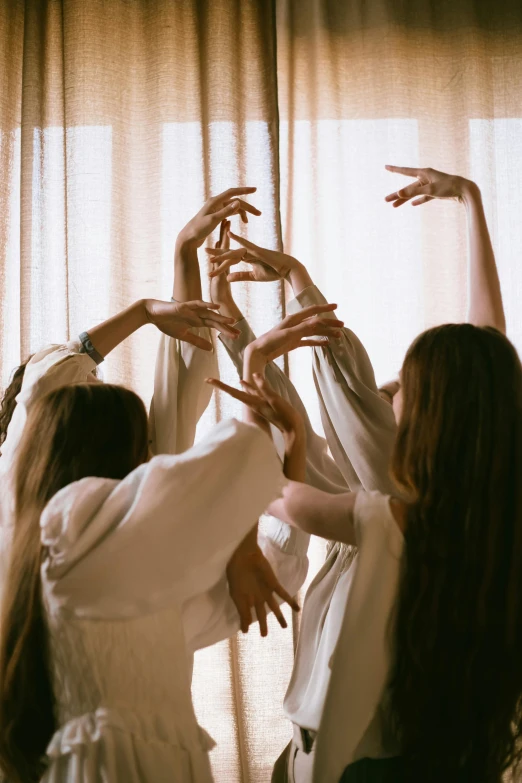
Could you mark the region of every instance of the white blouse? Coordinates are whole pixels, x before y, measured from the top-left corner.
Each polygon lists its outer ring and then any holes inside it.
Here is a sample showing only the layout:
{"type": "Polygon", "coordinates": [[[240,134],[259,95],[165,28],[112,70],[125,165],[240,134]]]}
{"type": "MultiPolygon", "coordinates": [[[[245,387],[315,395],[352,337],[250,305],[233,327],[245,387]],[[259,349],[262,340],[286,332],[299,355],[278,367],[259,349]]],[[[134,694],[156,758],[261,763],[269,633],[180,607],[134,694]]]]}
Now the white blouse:
{"type": "MultiPolygon", "coordinates": [[[[270,364],[270,382],[304,414],[307,431],[307,482],[326,491],[341,492],[363,490],[393,494],[394,486],[387,470],[395,438],[396,426],[391,405],[380,397],[370,360],[362,344],[351,330],[343,329],[340,341],[313,349],[313,370],[326,440],[335,460],[328,456],[325,442],[313,430],[297,392],[290,381],[274,364],[270,364]]],[[[357,590],[359,554],[347,569],[342,548],[335,546],[308,588],[301,615],[300,630],[293,671],[284,704],[285,715],[297,726],[318,732],[325,718],[337,721],[340,729],[346,724],[349,707],[334,700],[334,711],[331,715],[329,701],[325,711],[328,694],[344,687],[344,681],[352,675],[340,659],[333,665],[335,650],[346,621],[346,608],[351,594],[357,590]]],[[[241,374],[244,349],[255,337],[245,320],[236,324],[244,336],[237,341],[222,340],[241,374]]],[[[326,299],[314,285],[300,293],[288,306],[288,313],[313,305],[326,303],[326,299]]],[[[329,764],[345,758],[343,746],[330,747],[328,734],[322,730],[324,755],[332,754],[329,764]]],[[[315,762],[315,781],[326,781],[327,768],[321,759],[315,762]]],[[[348,760],[341,769],[335,781],[339,779],[348,760]]],[[[360,740],[366,728],[362,727],[360,740]]]]}
{"type": "Polygon", "coordinates": [[[394,609],[397,598],[404,541],[403,535],[391,512],[388,496],[375,492],[370,493],[358,492],[354,510],[354,525],[358,555],[352,567],[353,573],[351,587],[347,593],[335,648],[328,666],[331,672],[316,742],[313,783],[338,783],[344,769],[351,763],[363,757],[382,757],[398,755],[400,751],[387,726],[382,706],[393,656],[392,640],[394,609]]]}
{"type": "Polygon", "coordinates": [[[123,481],[89,477],[63,488],[51,499],[41,518],[41,539],[48,552],[42,566],[43,595],[47,612],[59,728],[49,746],[50,765],[43,779],[88,783],[100,780],[182,781],[197,783],[211,780],[208,737],[200,731],[192,708],[190,648],[183,622],[186,601],[218,584],[231,554],[284,483],[280,462],[269,438],[257,428],[231,419],[216,426],[205,439],[181,455],[160,455],[133,471],[123,481]]]}
{"type": "MultiPolygon", "coordinates": [[[[126,631],[150,637],[153,651],[136,655],[136,670],[163,653],[163,662],[168,661],[170,667],[179,656],[180,634],[183,641],[183,672],[187,671],[190,685],[193,652],[202,647],[213,644],[234,634],[239,628],[238,614],[228,592],[222,551],[210,582],[205,585],[212,562],[200,565],[199,576],[193,568],[191,572],[198,590],[190,589],[190,577],[183,580],[183,587],[172,588],[177,596],[174,641],[166,647],[159,642],[163,611],[172,613],[172,608],[148,610],[146,616],[132,617],[125,626],[126,631]],[[172,643],[176,646],[177,654],[172,655],[172,643]]],[[[192,445],[198,420],[210,400],[212,389],[203,379],[218,373],[215,352],[204,352],[184,343],[161,336],[155,374],[154,396],[150,414],[150,435],[153,452],[176,454],[192,445]]],[[[61,346],[51,346],[37,353],[28,364],[22,388],[0,459],[0,477],[3,487],[2,497],[4,502],[0,527],[1,550],[0,583],[5,579],[12,529],[12,467],[29,408],[42,395],[62,385],[90,380],[96,365],[87,354],[79,353],[80,342],[74,342],[61,346]]],[[[126,588],[121,588],[119,597],[110,591],[101,596],[101,585],[93,594],[85,592],[85,584],[78,581],[78,574],[85,568],[90,571],[100,553],[88,565],[82,564],[83,548],[90,539],[83,534],[78,538],[76,525],[91,504],[103,498],[108,486],[105,480],[90,479],[88,490],[75,497],[75,509],[81,511],[72,528],[65,526],[66,538],[72,545],[68,558],[79,552],[78,566],[70,575],[72,593],[63,593],[69,577],[48,586],[48,597],[55,609],[63,605],[61,612],[70,617],[67,607],[72,599],[79,600],[74,612],[79,616],[83,612],[91,631],[100,630],[99,638],[88,645],[92,653],[105,647],[105,640],[111,639],[110,620],[90,619],[93,597],[98,597],[97,613],[104,607],[106,611],[122,611],[121,598],[125,592],[126,611],[131,615],[152,600],[166,601],[166,594],[158,590],[152,597],[132,594],[133,580],[127,567],[122,576],[127,579],[126,588]]],[[[49,751],[54,762],[48,772],[48,780],[65,780],[72,773],[69,764],[79,764],[87,780],[94,780],[100,761],[92,744],[96,744],[100,726],[108,721],[121,727],[123,718],[98,707],[79,722],[66,723],[52,742],[49,751]]],[[[293,529],[277,520],[269,519],[259,534],[259,543],[283,586],[292,594],[296,593],[305,579],[308,566],[306,554],[307,546],[293,529]]],[[[80,699],[84,703],[92,701],[92,677],[87,677],[80,660],[68,647],[67,636],[62,629],[58,636],[64,643],[64,650],[57,644],[54,649],[58,662],[63,658],[80,666],[80,678],[86,685],[80,699]]],[[[126,712],[126,726],[131,733],[135,730],[143,737],[155,738],[144,714],[140,716],[126,712]]],[[[124,484],[112,498],[111,503],[118,501],[124,507],[132,493],[129,484],[124,484]]],[[[215,518],[206,493],[201,493],[202,482],[194,491],[206,500],[205,524],[211,525],[215,518]]],[[[202,746],[206,751],[214,744],[206,734],[198,730],[196,743],[199,755],[202,746]]],[[[187,766],[179,780],[207,780],[209,774],[206,761],[200,761],[207,777],[190,777],[187,766]]],[[[259,511],[243,520],[247,525],[244,532],[255,523],[259,511]]],[[[72,708],[64,706],[64,713],[80,715],[84,707],[72,708]]],[[[171,551],[168,568],[163,575],[169,576],[176,557],[171,551]]],[[[140,748],[144,754],[154,755],[154,740],[150,749],[140,748]]],[[[156,477],[164,457],[154,461],[156,477]]],[[[124,643],[126,648],[133,649],[136,643],[128,638],[124,643]]],[[[202,453],[197,449],[183,459],[190,459],[202,453]]],[[[157,659],[157,668],[164,676],[165,668],[157,659]]],[[[124,626],[119,619],[114,628],[123,630],[124,626]]],[[[141,561],[136,567],[139,574],[144,565],[141,561]]],[[[50,517],[46,516],[46,528],[48,534],[50,517]]],[[[123,547],[126,537],[117,537],[123,547]]],[[[113,758],[114,769],[119,770],[118,762],[113,758]]],[[[67,626],[71,634],[76,622],[67,626]]],[[[70,680],[74,681],[75,673],[70,671],[70,680]]],[[[219,538],[218,524],[213,530],[219,538]]],[[[96,528],[88,534],[96,537],[96,528]]],[[[119,779],[133,780],[125,775],[119,779]]],[[[211,534],[209,541],[217,540],[211,534]]],[[[182,460],[176,470],[181,470],[182,460]]]]}

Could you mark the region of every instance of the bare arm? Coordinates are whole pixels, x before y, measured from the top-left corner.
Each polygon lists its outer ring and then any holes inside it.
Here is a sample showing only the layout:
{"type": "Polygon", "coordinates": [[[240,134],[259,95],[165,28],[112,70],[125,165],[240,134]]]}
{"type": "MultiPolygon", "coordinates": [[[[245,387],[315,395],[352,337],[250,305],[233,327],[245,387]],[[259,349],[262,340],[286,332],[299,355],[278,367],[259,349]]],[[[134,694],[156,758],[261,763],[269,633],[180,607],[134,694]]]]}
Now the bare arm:
{"type": "Polygon", "coordinates": [[[331,541],[337,541],[351,545],[355,544],[354,522],[353,513],[356,493],[347,493],[332,495],[300,482],[290,481],[284,489],[282,497],[271,504],[269,508],[270,513],[310,534],[316,535],[331,541]]]}
{"type": "Polygon", "coordinates": [[[421,169],[391,166],[385,166],[390,171],[412,177],[416,177],[416,181],[397,191],[388,195],[385,200],[392,203],[394,207],[398,207],[413,199],[412,205],[417,206],[437,198],[457,200],[465,205],[467,211],[469,246],[469,306],[468,321],[477,326],[492,326],[505,334],[506,328],[505,318],[497,267],[484,212],[480,190],[475,183],[462,177],[448,174],[429,168],[421,169]]]}
{"type": "Polygon", "coordinates": [[[506,334],[505,316],[497,267],[482,202],[480,190],[473,182],[465,181],[462,198],[467,210],[469,241],[469,307],[468,318],[469,322],[477,326],[491,326],[506,334]]]}
{"type": "Polygon", "coordinates": [[[232,215],[240,214],[245,223],[247,211],[256,216],[262,214],[259,210],[241,199],[241,196],[254,193],[256,187],[231,188],[216,196],[209,199],[198,213],[187,223],[178,236],[175,247],[174,260],[175,273],[174,278],[173,298],[180,302],[202,298],[201,282],[197,250],[221,222],[232,215]]]}

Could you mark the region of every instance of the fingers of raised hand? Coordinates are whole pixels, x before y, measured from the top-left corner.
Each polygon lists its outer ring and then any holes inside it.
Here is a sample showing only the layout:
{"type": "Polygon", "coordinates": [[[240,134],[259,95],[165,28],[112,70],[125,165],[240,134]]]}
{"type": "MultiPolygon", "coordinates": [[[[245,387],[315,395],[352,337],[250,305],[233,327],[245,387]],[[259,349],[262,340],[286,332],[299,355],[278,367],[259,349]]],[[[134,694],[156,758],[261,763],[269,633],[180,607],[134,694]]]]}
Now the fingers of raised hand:
{"type": "Polygon", "coordinates": [[[287,628],[287,623],[280,606],[277,600],[271,591],[266,598],[266,602],[276,618],[282,628],[287,628]]]}
{"type": "Polygon", "coordinates": [[[225,207],[232,203],[237,204],[236,211],[243,215],[242,216],[243,222],[248,222],[247,213],[249,213],[256,216],[260,216],[262,214],[260,210],[242,199],[238,198],[233,198],[235,199],[225,201],[224,205],[225,207]]]}
{"type": "Polygon", "coordinates": [[[230,237],[229,233],[230,227],[230,221],[226,220],[223,220],[220,227],[220,233],[218,241],[216,244],[216,248],[221,249],[225,251],[229,249],[230,243],[230,237]]]}
{"type": "Polygon", "coordinates": [[[416,206],[421,205],[428,202],[429,201],[433,200],[433,196],[425,195],[412,201],[412,206],[416,206]]]}
{"type": "Polygon", "coordinates": [[[243,247],[251,250],[260,257],[263,252],[267,252],[264,249],[256,245],[252,242],[238,235],[231,231],[230,233],[230,237],[243,247]]]}
{"type": "Polygon", "coordinates": [[[230,269],[230,267],[243,261],[247,251],[243,249],[239,249],[237,250],[230,250],[226,251],[221,254],[211,256],[210,260],[214,267],[210,273],[211,278],[219,276],[230,269]]]}
{"type": "Polygon", "coordinates": [[[337,304],[327,304],[315,305],[304,308],[296,313],[286,317],[282,322],[282,326],[289,327],[298,324],[311,317],[318,314],[332,311],[337,308],[337,304]]]}
{"type": "Polygon", "coordinates": [[[240,335],[240,330],[229,324],[225,324],[214,319],[210,318],[206,318],[202,320],[206,327],[214,329],[219,332],[233,339],[237,339],[240,335]]]}
{"type": "Polygon", "coordinates": [[[403,167],[391,165],[385,165],[385,169],[389,171],[394,173],[398,173],[406,176],[417,177],[423,173],[425,169],[416,168],[408,167],[403,167]]]}
{"type": "Polygon", "coordinates": [[[219,324],[227,325],[229,326],[235,324],[235,318],[228,316],[224,316],[212,309],[204,307],[195,307],[182,313],[181,316],[187,320],[197,318],[200,324],[204,321],[210,320],[219,324]]]}
{"type": "Polygon", "coordinates": [[[322,319],[314,317],[292,327],[288,330],[295,336],[303,337],[316,336],[324,336],[337,338],[341,336],[340,330],[344,325],[342,321],[326,319],[322,319]]]}
{"type": "Polygon", "coordinates": [[[198,309],[200,308],[214,310],[219,310],[221,304],[212,302],[208,302],[201,300],[190,300],[190,301],[174,305],[182,312],[188,309],[198,309]]]}
{"type": "Polygon", "coordinates": [[[252,622],[253,622],[251,604],[248,599],[243,598],[239,598],[235,601],[238,611],[240,619],[240,628],[243,633],[248,633],[249,627],[252,622]]]}
{"type": "Polygon", "coordinates": [[[204,209],[207,211],[211,211],[211,207],[218,207],[234,198],[254,193],[258,189],[255,187],[247,187],[230,188],[215,196],[210,198],[206,203],[204,209]]]}
{"type": "Polygon", "coordinates": [[[251,393],[239,390],[231,386],[216,378],[207,378],[205,382],[228,394],[239,401],[249,405],[255,397],[255,395],[251,393]]]}

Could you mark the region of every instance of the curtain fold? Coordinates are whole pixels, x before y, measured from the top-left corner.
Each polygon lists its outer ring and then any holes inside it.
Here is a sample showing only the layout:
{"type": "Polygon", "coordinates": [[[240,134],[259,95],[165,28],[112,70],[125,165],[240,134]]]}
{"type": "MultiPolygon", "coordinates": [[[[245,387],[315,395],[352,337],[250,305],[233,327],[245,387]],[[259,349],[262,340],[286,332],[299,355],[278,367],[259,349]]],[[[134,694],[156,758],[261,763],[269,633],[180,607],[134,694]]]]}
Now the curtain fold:
{"type": "MultiPolygon", "coordinates": [[[[237,184],[257,185],[253,201],[264,214],[237,229],[259,244],[284,248],[306,263],[319,286],[367,346],[380,382],[395,376],[411,338],[430,324],[465,318],[467,289],[465,214],[454,202],[393,210],[383,199],[401,180],[384,171],[384,164],[433,166],[475,178],[481,186],[498,258],[510,338],[522,349],[522,227],[522,4],[517,0],[260,0],[0,0],[0,368],[3,387],[16,364],[43,343],[69,338],[139,298],[171,296],[175,234],[210,195],[237,184]]],[[[281,707],[291,669],[295,638],[271,620],[269,640],[260,640],[256,630],[196,655],[193,691],[198,717],[219,743],[211,758],[217,783],[264,783],[291,733],[281,707]]],[[[108,358],[105,379],[130,385],[148,401],[151,395],[156,338],[153,328],[141,330],[108,358]]],[[[235,294],[256,331],[262,332],[282,317],[289,294],[280,284],[238,285],[235,294]]],[[[307,351],[291,355],[290,371],[317,428],[321,429],[307,351]]],[[[217,395],[200,423],[200,432],[222,417],[238,414],[235,402],[217,395]]],[[[235,372],[219,347],[222,379],[235,383],[235,372]]],[[[311,577],[324,557],[324,545],[313,544],[311,577]]],[[[206,278],[207,262],[201,252],[202,274],[206,278]]]]}

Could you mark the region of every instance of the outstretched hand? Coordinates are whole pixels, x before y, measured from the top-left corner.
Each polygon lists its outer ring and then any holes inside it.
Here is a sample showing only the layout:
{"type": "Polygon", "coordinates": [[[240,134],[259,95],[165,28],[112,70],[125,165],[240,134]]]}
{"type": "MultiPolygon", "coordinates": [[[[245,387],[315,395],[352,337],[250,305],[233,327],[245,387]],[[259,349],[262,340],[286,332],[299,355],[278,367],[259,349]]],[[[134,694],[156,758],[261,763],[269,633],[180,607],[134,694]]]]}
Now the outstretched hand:
{"type": "Polygon", "coordinates": [[[342,337],[340,329],[344,326],[344,322],[334,318],[322,316],[331,312],[337,308],[337,304],[322,304],[304,308],[298,312],[288,316],[272,329],[259,337],[247,347],[247,352],[262,358],[265,364],[296,348],[305,347],[323,346],[331,339],[336,339],[342,337]]]}
{"type": "Polygon", "coordinates": [[[398,207],[413,199],[412,206],[418,206],[434,199],[452,199],[461,201],[472,183],[464,178],[456,175],[452,175],[429,168],[412,168],[387,165],[385,168],[389,171],[411,177],[415,177],[416,181],[386,196],[385,201],[392,203],[393,207],[398,207]]]}
{"type": "Polygon", "coordinates": [[[281,585],[276,577],[270,564],[256,543],[250,543],[249,536],[243,543],[238,547],[230,560],[226,570],[230,595],[235,604],[239,614],[241,631],[247,633],[250,625],[253,621],[252,614],[254,608],[259,624],[261,637],[266,637],[268,633],[267,618],[267,606],[272,610],[282,628],[286,628],[287,624],[276,597],[277,595],[285,602],[289,604],[294,611],[299,611],[299,606],[281,585]]]}
{"type": "Polygon", "coordinates": [[[240,187],[229,189],[216,196],[209,199],[198,213],[187,223],[178,236],[178,242],[192,244],[199,248],[208,236],[213,232],[220,222],[236,214],[240,215],[244,223],[248,222],[248,213],[257,216],[261,215],[261,211],[242,199],[241,196],[254,193],[258,188],[252,187],[240,187]]]}
{"type": "Polygon", "coordinates": [[[223,316],[218,312],[220,305],[199,300],[181,303],[147,299],[145,303],[146,314],[147,320],[168,336],[187,342],[207,351],[212,350],[212,342],[192,333],[191,328],[210,327],[234,339],[239,335],[239,331],[232,326],[234,319],[229,317],[223,316]]]}

